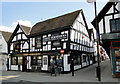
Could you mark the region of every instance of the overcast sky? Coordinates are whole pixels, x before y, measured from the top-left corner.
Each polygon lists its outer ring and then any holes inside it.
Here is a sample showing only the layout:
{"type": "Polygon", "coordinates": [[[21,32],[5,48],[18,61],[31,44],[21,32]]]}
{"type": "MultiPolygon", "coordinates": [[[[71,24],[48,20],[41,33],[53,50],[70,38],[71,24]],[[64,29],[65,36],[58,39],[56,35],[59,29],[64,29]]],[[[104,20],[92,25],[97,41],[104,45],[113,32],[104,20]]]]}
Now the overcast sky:
{"type": "MultiPolygon", "coordinates": [[[[15,28],[15,27],[18,23],[19,22],[21,24],[32,27],[35,23],[46,20],[47,19],[52,18],[65,14],[78,10],[83,9],[84,14],[88,25],[90,29],[91,28],[92,28],[91,22],[94,18],[94,4],[92,3],[87,3],[86,1],[74,2],[61,2],[63,1],[55,2],[46,2],[48,1],[44,2],[40,1],[39,2],[33,1],[35,2],[16,2],[18,1],[14,2],[2,1],[0,4],[1,9],[2,13],[2,21],[0,23],[0,30],[6,30],[12,32],[15,28]]],[[[97,2],[97,7],[98,11],[100,11],[106,3],[107,2],[97,2]]]]}

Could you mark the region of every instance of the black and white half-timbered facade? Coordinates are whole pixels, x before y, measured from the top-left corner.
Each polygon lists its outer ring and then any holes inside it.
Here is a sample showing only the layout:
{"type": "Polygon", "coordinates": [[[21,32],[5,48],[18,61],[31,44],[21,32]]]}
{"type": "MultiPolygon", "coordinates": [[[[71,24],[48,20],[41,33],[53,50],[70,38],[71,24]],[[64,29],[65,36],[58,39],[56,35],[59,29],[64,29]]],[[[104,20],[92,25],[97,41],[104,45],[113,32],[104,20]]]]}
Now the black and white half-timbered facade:
{"type": "MultiPolygon", "coordinates": [[[[29,35],[28,35],[24,33],[26,37],[26,39],[22,38],[22,40],[18,40],[21,44],[22,47],[20,47],[19,53],[23,53],[21,54],[22,58],[20,59],[25,58],[21,61],[24,62],[24,59],[27,60],[26,69],[28,70],[39,71],[48,71],[50,66],[54,64],[57,65],[59,65],[62,69],[62,71],[66,72],[71,70],[70,66],[71,62],[71,59],[74,59],[74,70],[80,69],[84,67],[88,66],[94,63],[95,61],[93,43],[93,33],[88,33],[89,30],[87,24],[82,10],[80,10],[70,13],[54,18],[50,19],[40,22],[36,23],[32,28],[29,35]],[[26,45],[25,49],[23,49],[24,47],[24,45],[26,45]]],[[[15,36],[18,36],[19,32],[17,35],[17,33],[12,35],[9,45],[11,46],[15,44],[13,43],[17,41],[12,41],[15,36]]],[[[10,50],[11,54],[15,53],[15,54],[17,58],[20,57],[18,53],[17,55],[13,48],[13,50],[10,50]]],[[[16,32],[20,29],[22,30],[21,26],[20,26],[14,31],[16,32]]],[[[15,65],[14,67],[11,63],[11,70],[14,69],[15,65]]],[[[18,65],[19,61],[16,65],[16,66],[19,69],[18,65]]],[[[20,67],[22,67],[26,64],[24,63],[21,64],[24,65],[20,67]]],[[[24,32],[26,31],[21,31],[24,32]]]]}
{"type": "Polygon", "coordinates": [[[11,70],[17,70],[26,71],[28,67],[28,65],[27,61],[28,57],[23,55],[26,53],[29,53],[29,46],[30,42],[28,36],[30,29],[31,28],[18,24],[16,27],[16,28],[12,34],[8,42],[8,52],[10,57],[8,58],[10,58],[9,61],[9,67],[8,65],[10,71],[11,70]]]}
{"type": "Polygon", "coordinates": [[[112,73],[113,77],[120,77],[120,0],[118,0],[115,2],[111,0],[103,7],[103,8],[94,20],[93,19],[92,23],[96,29],[96,19],[97,17],[97,21],[99,22],[97,22],[99,26],[99,29],[101,37],[102,44],[101,44],[105,49],[110,57],[112,61],[112,73]]]}

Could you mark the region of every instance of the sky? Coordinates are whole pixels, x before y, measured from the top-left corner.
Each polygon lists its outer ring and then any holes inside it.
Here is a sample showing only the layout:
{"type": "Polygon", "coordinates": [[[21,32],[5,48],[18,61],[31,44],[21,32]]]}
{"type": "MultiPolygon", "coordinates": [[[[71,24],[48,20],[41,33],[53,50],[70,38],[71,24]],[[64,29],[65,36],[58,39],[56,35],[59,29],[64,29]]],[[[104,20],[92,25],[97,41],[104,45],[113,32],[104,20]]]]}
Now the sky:
{"type": "MultiPolygon", "coordinates": [[[[76,11],[77,10],[83,9],[84,14],[89,28],[90,28],[94,27],[91,25],[91,21],[93,20],[95,16],[94,15],[94,4],[92,3],[88,3],[85,1],[75,2],[71,1],[73,2],[61,2],[63,1],[56,2],[48,1],[50,2],[45,1],[47,2],[38,1],[40,2],[34,1],[36,2],[31,1],[33,2],[25,1],[27,2],[19,2],[15,1],[17,2],[12,1],[10,2],[6,1],[2,1],[0,4],[0,11],[2,12],[0,16],[3,19],[0,22],[0,30],[7,31],[11,32],[14,31],[15,28],[18,23],[18,22],[23,25],[31,27],[37,23],[38,22],[46,20],[52,18],[62,15],[72,12],[76,11]]],[[[107,3],[105,2],[97,2],[97,12],[99,12],[103,6],[107,3]]]]}

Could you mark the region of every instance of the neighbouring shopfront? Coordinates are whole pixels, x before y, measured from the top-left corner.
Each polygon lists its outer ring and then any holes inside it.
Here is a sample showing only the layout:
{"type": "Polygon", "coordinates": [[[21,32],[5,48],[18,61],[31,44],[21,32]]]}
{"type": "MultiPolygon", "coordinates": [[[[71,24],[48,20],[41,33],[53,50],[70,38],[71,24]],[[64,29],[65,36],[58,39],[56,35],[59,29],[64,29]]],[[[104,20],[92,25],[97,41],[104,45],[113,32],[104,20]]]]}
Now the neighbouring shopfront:
{"type": "Polygon", "coordinates": [[[112,67],[113,77],[120,77],[120,41],[111,41],[111,49],[112,63],[112,67]]]}

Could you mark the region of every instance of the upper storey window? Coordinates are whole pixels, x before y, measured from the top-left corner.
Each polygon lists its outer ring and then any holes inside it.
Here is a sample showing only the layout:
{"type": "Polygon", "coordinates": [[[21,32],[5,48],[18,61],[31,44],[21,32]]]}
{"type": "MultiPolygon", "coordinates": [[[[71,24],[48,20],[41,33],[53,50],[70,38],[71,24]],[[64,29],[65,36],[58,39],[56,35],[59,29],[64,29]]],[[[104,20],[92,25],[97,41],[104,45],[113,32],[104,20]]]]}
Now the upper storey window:
{"type": "Polygon", "coordinates": [[[120,18],[116,18],[118,19],[111,19],[110,22],[110,26],[111,32],[120,32],[120,18]]]}
{"type": "Polygon", "coordinates": [[[41,39],[42,41],[41,36],[35,38],[35,42],[36,46],[34,47],[38,48],[41,48],[42,47],[42,43],[41,39]]]}

